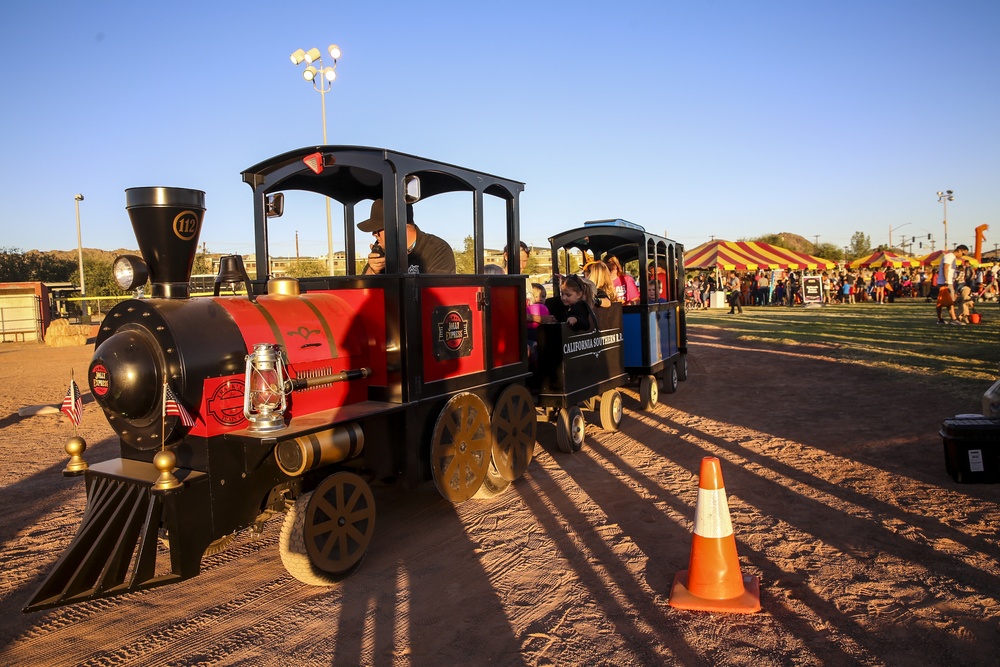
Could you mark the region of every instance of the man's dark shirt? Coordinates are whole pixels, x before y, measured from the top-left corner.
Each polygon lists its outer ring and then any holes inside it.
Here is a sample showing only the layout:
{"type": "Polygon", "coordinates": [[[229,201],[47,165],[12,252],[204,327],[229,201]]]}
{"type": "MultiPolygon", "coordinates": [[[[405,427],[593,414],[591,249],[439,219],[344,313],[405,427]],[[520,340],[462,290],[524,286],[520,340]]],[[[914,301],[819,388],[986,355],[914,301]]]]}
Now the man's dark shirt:
{"type": "MultiPolygon", "coordinates": [[[[424,233],[414,224],[416,232],[416,238],[413,248],[408,254],[408,273],[433,274],[456,274],[456,262],[453,249],[443,239],[428,233],[424,233]]],[[[362,273],[367,273],[369,268],[366,263],[362,273]]]]}
{"type": "Polygon", "coordinates": [[[431,234],[422,232],[415,224],[416,238],[413,249],[408,253],[409,273],[434,274],[454,274],[456,270],[456,263],[453,249],[442,239],[431,234]]]}

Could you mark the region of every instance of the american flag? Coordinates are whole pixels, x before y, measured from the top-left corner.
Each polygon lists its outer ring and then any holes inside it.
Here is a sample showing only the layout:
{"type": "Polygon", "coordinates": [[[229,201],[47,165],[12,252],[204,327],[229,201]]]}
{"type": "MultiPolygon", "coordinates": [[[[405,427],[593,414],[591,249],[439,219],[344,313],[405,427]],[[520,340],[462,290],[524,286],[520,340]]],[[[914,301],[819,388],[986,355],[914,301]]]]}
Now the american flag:
{"type": "Polygon", "coordinates": [[[80,425],[82,417],[83,405],[81,392],[75,380],[71,380],[69,389],[61,407],[61,411],[67,415],[76,426],[80,425]]]}
{"type": "Polygon", "coordinates": [[[183,425],[187,427],[193,426],[194,422],[193,418],[178,400],[169,385],[165,385],[165,393],[164,416],[177,416],[183,425]]]}

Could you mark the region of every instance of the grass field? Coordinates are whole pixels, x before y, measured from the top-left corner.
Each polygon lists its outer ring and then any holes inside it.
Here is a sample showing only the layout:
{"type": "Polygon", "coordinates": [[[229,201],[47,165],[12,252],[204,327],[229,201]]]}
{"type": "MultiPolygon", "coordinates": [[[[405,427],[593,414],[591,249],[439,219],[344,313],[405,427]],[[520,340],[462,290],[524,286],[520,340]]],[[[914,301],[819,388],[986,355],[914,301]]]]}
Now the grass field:
{"type": "Polygon", "coordinates": [[[936,324],[935,305],[922,299],[904,299],[891,304],[880,305],[872,303],[815,307],[744,307],[744,314],[729,315],[726,308],[688,312],[688,325],[724,328],[737,334],[740,339],[786,346],[807,346],[810,352],[843,360],[910,374],[916,378],[941,383],[942,389],[966,395],[973,393],[980,395],[1000,376],[1000,309],[996,303],[984,303],[978,311],[983,317],[979,325],[957,326],[936,324]]]}

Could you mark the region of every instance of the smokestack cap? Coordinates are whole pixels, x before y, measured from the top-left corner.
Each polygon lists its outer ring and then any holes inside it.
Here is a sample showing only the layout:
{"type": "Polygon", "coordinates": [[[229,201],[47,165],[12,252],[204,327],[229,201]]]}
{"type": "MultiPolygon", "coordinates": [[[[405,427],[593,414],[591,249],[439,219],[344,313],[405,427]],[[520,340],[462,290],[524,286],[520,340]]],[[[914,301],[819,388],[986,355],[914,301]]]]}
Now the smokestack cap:
{"type": "Polygon", "coordinates": [[[176,206],[205,209],[205,192],[200,190],[172,187],[164,187],[138,187],[126,189],[126,208],[137,206],[176,206]]]}

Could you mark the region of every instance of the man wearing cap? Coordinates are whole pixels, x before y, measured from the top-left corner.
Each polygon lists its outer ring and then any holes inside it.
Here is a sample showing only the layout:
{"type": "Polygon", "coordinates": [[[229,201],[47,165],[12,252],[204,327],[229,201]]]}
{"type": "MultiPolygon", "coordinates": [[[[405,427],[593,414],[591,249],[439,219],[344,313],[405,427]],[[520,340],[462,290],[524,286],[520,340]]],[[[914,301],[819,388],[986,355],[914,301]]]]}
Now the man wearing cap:
{"type": "Polygon", "coordinates": [[[936,304],[938,324],[944,324],[943,312],[946,308],[950,316],[949,324],[960,324],[955,311],[955,299],[954,284],[956,277],[958,262],[968,251],[968,247],[964,245],[958,245],[954,251],[947,251],[942,254],[938,272],[937,283],[939,290],[936,304]]]}
{"type": "MultiPolygon", "coordinates": [[[[408,273],[435,274],[452,274],[456,272],[456,263],[453,249],[443,239],[422,231],[414,224],[412,205],[406,204],[407,216],[406,233],[408,273]]],[[[382,199],[375,199],[372,205],[370,217],[357,225],[359,231],[372,232],[378,245],[384,247],[385,238],[384,231],[384,208],[382,199]]],[[[368,262],[363,270],[363,274],[381,274],[385,272],[385,255],[374,252],[368,255],[368,262]]]]}

